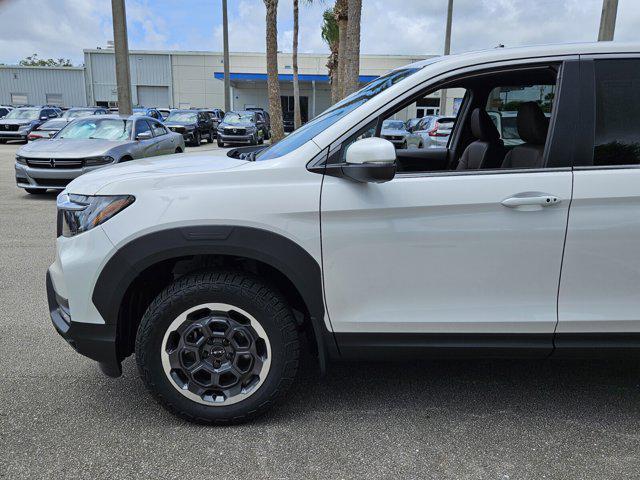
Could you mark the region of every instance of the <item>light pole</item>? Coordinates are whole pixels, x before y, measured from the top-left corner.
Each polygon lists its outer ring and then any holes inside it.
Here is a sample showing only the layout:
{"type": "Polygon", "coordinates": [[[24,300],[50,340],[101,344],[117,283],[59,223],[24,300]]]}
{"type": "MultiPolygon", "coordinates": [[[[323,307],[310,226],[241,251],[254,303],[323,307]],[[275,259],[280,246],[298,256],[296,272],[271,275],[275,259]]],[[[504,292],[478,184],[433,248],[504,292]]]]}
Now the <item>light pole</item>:
{"type": "Polygon", "coordinates": [[[112,11],[113,23],[114,43],[118,105],[118,112],[129,116],[132,112],[132,101],[129,57],[128,40],[126,20],[126,15],[125,0],[112,0],[112,11]]]}
{"type": "MultiPolygon", "coordinates": [[[[448,0],[447,18],[446,25],[445,39],[444,48],[444,55],[449,55],[450,53],[451,34],[452,22],[453,4],[453,0],[448,0]]],[[[447,102],[447,93],[446,89],[441,89],[440,100],[439,115],[445,115],[446,106],[447,102]]]]}
{"type": "Polygon", "coordinates": [[[228,35],[228,25],[227,4],[227,0],[222,0],[223,24],[223,51],[224,73],[224,88],[225,108],[225,112],[231,111],[230,82],[229,48],[228,35]]]}
{"type": "Polygon", "coordinates": [[[603,4],[599,30],[598,41],[612,41],[614,38],[615,27],[617,14],[618,0],[603,0],[603,4]]]}

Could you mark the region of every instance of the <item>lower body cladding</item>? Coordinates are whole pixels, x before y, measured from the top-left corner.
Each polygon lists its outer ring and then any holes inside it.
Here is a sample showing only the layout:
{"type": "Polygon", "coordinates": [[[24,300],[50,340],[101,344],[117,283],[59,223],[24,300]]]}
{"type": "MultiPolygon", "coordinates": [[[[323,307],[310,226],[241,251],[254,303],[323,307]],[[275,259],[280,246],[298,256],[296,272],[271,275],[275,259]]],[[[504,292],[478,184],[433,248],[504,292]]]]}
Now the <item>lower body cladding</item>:
{"type": "Polygon", "coordinates": [[[108,324],[96,309],[91,300],[93,286],[92,277],[108,253],[114,248],[112,244],[100,226],[71,239],[61,236],[57,239],[56,257],[46,274],[46,286],[49,309],[52,322],[57,331],[76,351],[98,362],[103,372],[110,376],[120,376],[120,360],[117,355],[117,332],[116,323],[108,324]]]}
{"type": "Polygon", "coordinates": [[[48,303],[52,322],[57,332],[79,353],[97,362],[102,372],[110,377],[117,377],[121,375],[121,365],[116,353],[116,325],[79,323],[72,322],[67,300],[57,294],[53,285],[50,273],[47,271],[46,284],[48,303]]]}
{"type": "Polygon", "coordinates": [[[15,166],[16,180],[17,186],[21,188],[37,190],[45,190],[49,189],[62,190],[74,179],[83,174],[103,166],[98,166],[75,168],[36,168],[17,163],[15,166]]]}

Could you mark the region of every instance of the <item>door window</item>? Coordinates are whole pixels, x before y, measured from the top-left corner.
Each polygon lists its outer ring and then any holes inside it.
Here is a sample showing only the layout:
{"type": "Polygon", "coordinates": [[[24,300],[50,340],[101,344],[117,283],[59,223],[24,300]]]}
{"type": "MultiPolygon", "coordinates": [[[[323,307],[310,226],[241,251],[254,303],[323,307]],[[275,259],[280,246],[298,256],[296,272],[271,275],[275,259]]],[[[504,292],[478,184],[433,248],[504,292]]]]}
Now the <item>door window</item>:
{"type": "Polygon", "coordinates": [[[153,122],[152,127],[153,135],[157,137],[165,134],[168,133],[166,129],[163,125],[158,122],[153,122]]]}
{"type": "Polygon", "coordinates": [[[147,132],[151,133],[152,131],[150,126],[146,120],[140,120],[136,122],[135,131],[135,135],[136,139],[139,134],[147,132]]]}
{"type": "Polygon", "coordinates": [[[593,159],[593,164],[597,166],[640,164],[640,60],[599,60],[595,62],[596,113],[595,126],[595,141],[593,159]]]}

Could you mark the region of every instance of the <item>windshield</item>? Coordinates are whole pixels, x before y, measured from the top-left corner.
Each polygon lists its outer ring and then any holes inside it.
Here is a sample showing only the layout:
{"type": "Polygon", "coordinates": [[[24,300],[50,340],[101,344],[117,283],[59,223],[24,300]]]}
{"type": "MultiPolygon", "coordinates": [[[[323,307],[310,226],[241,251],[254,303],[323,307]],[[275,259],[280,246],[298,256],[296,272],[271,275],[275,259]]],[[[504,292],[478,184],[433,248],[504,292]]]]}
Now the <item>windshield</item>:
{"type": "Polygon", "coordinates": [[[31,108],[19,108],[13,110],[7,114],[4,118],[7,119],[19,119],[34,120],[39,118],[40,110],[31,108]]]}
{"type": "Polygon", "coordinates": [[[166,121],[172,122],[191,123],[195,123],[197,120],[197,112],[171,112],[166,119],[166,121]]]}
{"type": "Polygon", "coordinates": [[[61,130],[56,138],[77,139],[100,139],[116,141],[129,139],[133,122],[131,120],[111,118],[112,119],[98,118],[100,119],[91,118],[93,119],[78,120],[71,123],[61,130]]]}
{"type": "Polygon", "coordinates": [[[403,130],[405,126],[404,122],[400,121],[388,120],[383,122],[382,128],[385,129],[403,130]]]}
{"type": "Polygon", "coordinates": [[[254,118],[254,115],[249,113],[244,113],[230,112],[225,115],[223,122],[225,123],[234,125],[237,124],[251,124],[254,118]]]}
{"type": "Polygon", "coordinates": [[[256,156],[256,160],[266,160],[279,157],[291,152],[310,140],[357,108],[384,91],[420,70],[420,68],[409,67],[393,71],[372,81],[360,90],[350,95],[274,145],[263,150],[256,156]]]}
{"type": "Polygon", "coordinates": [[[63,114],[63,118],[68,119],[80,118],[83,117],[90,116],[94,113],[93,112],[92,110],[68,110],[63,114]]]}

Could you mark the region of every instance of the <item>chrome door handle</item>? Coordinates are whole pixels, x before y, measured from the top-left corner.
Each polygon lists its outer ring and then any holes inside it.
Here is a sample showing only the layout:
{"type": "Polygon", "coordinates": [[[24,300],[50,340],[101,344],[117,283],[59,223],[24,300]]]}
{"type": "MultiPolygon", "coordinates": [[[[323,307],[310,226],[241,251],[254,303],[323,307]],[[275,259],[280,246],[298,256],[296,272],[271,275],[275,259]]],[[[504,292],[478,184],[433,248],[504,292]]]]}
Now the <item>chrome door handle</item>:
{"type": "Polygon", "coordinates": [[[557,204],[561,201],[557,196],[549,194],[537,192],[523,192],[503,200],[501,204],[506,207],[522,210],[538,210],[544,207],[548,207],[557,204]]]}

